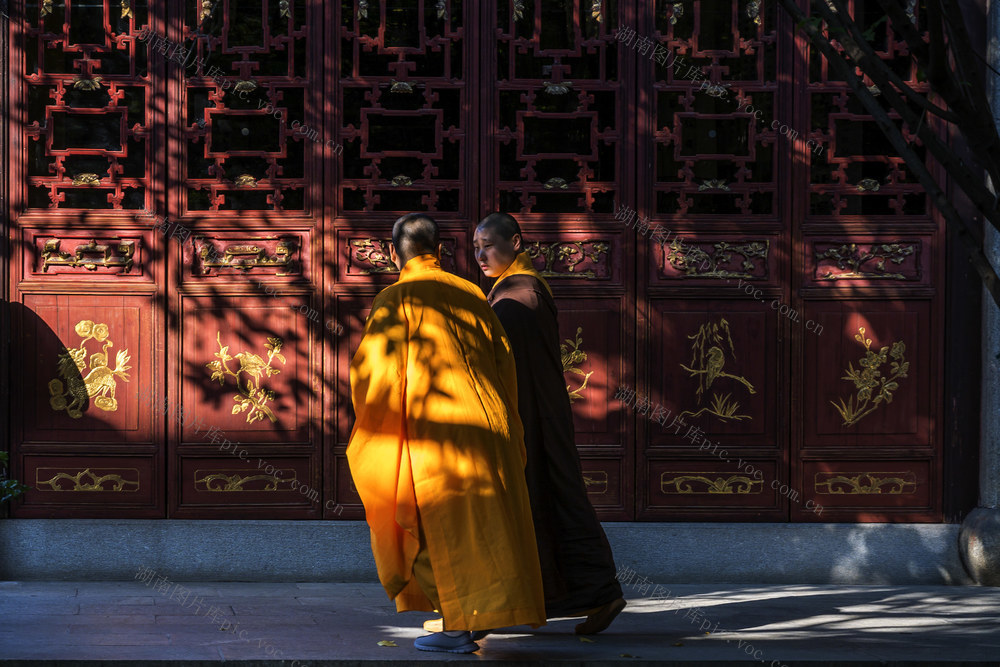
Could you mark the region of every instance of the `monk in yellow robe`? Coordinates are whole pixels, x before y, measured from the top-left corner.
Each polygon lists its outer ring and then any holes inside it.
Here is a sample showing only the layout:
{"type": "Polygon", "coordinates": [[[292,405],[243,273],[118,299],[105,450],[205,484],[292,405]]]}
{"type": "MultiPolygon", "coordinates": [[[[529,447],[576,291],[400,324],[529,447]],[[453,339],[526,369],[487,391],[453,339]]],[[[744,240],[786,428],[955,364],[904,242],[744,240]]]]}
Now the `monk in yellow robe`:
{"type": "Polygon", "coordinates": [[[365,508],[379,579],[399,611],[440,611],[444,630],[415,640],[417,649],[465,653],[479,649],[470,632],[523,624],[537,627],[545,624],[545,604],[524,468],[526,460],[522,426],[517,413],[517,380],[513,356],[502,326],[477,285],[441,270],[438,226],[428,215],[414,213],[402,217],[394,223],[391,259],[401,270],[398,281],[376,296],[349,373],[356,419],[347,452],[351,473],[365,508]]]}

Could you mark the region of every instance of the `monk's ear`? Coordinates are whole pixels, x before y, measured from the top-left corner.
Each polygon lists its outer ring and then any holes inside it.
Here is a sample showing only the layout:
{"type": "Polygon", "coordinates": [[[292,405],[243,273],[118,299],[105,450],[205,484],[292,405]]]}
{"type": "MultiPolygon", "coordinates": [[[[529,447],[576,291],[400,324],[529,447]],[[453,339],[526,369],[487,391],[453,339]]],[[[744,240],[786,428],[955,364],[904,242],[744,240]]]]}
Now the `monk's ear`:
{"type": "Polygon", "coordinates": [[[443,244],[439,243],[436,249],[435,254],[440,263],[441,259],[443,248],[443,244]]]}
{"type": "Polygon", "coordinates": [[[515,252],[521,252],[523,248],[522,239],[520,234],[515,233],[511,239],[515,252]]]}
{"type": "Polygon", "coordinates": [[[394,244],[390,241],[388,245],[389,247],[390,261],[401,271],[403,267],[400,264],[400,260],[395,248],[394,244]]]}

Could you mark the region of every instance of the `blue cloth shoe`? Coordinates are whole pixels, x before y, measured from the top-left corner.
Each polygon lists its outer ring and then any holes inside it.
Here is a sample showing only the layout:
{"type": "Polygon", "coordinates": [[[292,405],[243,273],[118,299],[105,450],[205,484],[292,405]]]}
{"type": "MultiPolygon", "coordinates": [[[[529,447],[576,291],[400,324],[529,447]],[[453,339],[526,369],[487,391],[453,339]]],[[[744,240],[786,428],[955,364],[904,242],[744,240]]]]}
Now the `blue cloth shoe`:
{"type": "Polygon", "coordinates": [[[471,639],[471,633],[467,631],[460,635],[452,637],[447,635],[443,632],[438,632],[418,638],[414,640],[414,645],[418,650],[427,651],[457,653],[471,653],[479,650],[479,646],[471,639]]]}

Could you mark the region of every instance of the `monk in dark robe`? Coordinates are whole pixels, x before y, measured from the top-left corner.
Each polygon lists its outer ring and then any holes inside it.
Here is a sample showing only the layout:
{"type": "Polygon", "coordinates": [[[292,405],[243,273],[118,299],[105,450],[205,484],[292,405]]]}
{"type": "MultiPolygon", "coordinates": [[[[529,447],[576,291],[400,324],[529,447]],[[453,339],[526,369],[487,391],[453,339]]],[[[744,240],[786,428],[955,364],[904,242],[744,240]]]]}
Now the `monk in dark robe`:
{"type": "Polygon", "coordinates": [[[419,650],[466,653],[479,649],[474,640],[493,628],[524,624],[537,627],[545,623],[544,599],[524,469],[526,455],[517,407],[517,382],[514,358],[502,326],[478,286],[441,269],[438,225],[426,214],[407,214],[395,222],[390,258],[401,270],[398,281],[380,292],[373,303],[358,350],[352,359],[350,379],[356,417],[347,452],[351,473],[365,508],[379,579],[399,610],[441,611],[442,630],[414,641],[419,650]]]}
{"type": "Polygon", "coordinates": [[[523,425],[527,457],[526,474],[543,581],[547,617],[588,616],[576,629],[577,634],[595,634],[605,629],[625,606],[608,540],[587,495],[575,440],[570,402],[562,366],[556,308],[551,289],[534,268],[524,249],[521,231],[515,218],[496,212],[480,222],[474,236],[475,258],[486,276],[497,279],[487,298],[505,329],[514,353],[517,373],[518,410],[523,425]]]}

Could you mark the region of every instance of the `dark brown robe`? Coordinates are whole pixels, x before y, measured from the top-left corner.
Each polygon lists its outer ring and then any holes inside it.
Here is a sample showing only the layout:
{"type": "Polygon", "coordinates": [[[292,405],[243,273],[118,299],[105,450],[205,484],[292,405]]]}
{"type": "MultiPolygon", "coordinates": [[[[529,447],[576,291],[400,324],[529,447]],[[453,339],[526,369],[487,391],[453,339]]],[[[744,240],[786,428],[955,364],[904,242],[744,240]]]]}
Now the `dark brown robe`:
{"type": "Polygon", "coordinates": [[[542,573],[547,617],[575,615],[622,597],[610,546],[586,491],[576,444],[570,402],[562,369],[556,305],[541,278],[523,273],[501,276],[487,298],[507,333],[514,355],[517,373],[518,408],[523,425],[527,454],[526,475],[542,573]]]}

